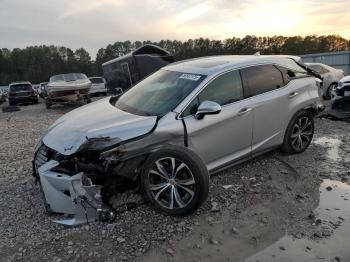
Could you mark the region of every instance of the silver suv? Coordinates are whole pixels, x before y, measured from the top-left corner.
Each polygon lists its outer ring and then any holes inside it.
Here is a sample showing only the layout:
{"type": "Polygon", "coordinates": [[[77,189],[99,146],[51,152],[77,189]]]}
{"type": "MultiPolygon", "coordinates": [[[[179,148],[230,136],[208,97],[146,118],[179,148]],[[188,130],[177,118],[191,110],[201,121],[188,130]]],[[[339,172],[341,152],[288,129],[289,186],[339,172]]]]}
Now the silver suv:
{"type": "Polygon", "coordinates": [[[209,188],[209,175],[280,146],[287,153],[301,153],[310,145],[314,131],[313,117],[322,107],[320,81],[308,72],[298,57],[276,56],[218,56],[191,60],[175,63],[165,67],[143,80],[121,96],[103,99],[75,110],[58,119],[49,129],[37,146],[33,162],[34,174],[40,181],[47,210],[53,212],[73,214],[76,218],[64,224],[80,224],[87,214],[96,219],[92,213],[103,206],[108,206],[112,198],[119,193],[138,188],[156,208],[169,214],[182,215],[194,212],[207,199],[209,188]],[[90,187],[98,187],[100,191],[96,194],[89,193],[90,187]],[[86,212],[86,207],[91,208],[91,212],[86,212]],[[98,202],[100,197],[102,204],[98,202]]]}

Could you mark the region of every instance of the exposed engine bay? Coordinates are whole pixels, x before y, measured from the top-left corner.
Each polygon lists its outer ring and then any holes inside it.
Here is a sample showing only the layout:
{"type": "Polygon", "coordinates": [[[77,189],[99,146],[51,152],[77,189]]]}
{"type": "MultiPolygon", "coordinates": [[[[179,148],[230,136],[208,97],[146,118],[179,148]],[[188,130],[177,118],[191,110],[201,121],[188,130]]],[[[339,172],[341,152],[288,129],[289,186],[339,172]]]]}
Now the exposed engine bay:
{"type": "Polygon", "coordinates": [[[55,214],[64,214],[64,219],[55,219],[54,222],[65,225],[74,226],[100,220],[108,222],[113,222],[117,214],[138,206],[144,203],[142,195],[140,176],[142,172],[142,167],[149,154],[169,145],[169,141],[173,141],[171,145],[178,144],[183,146],[185,142],[182,126],[180,133],[166,133],[154,135],[153,129],[148,133],[138,138],[129,140],[125,143],[117,138],[102,137],[90,139],[86,138],[85,142],[80,146],[76,153],[69,155],[64,155],[48,147],[41,141],[37,147],[33,162],[33,174],[39,183],[46,211],[55,214]]]}

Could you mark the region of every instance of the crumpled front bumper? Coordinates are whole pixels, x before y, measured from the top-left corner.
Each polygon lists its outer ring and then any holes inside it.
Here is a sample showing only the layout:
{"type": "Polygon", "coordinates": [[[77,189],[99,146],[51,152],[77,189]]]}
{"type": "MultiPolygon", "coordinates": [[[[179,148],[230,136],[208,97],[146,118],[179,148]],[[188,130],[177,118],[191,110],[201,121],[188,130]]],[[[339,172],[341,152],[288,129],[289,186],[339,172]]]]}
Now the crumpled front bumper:
{"type": "Polygon", "coordinates": [[[54,160],[50,160],[50,161],[41,166],[38,170],[41,191],[46,208],[50,212],[68,215],[64,219],[58,220],[54,220],[54,222],[65,225],[74,226],[84,224],[89,222],[96,221],[99,217],[99,213],[102,209],[102,202],[100,199],[100,186],[93,185],[87,177],[83,173],[79,173],[73,176],[71,176],[53,171],[52,170],[60,164],[54,160]]]}

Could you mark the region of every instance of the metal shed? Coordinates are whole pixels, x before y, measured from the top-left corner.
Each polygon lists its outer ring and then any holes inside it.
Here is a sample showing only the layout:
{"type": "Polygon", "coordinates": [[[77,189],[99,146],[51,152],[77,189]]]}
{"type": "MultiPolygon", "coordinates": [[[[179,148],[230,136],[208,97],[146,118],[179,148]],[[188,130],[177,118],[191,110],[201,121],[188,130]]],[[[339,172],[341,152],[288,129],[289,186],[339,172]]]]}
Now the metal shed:
{"type": "Polygon", "coordinates": [[[342,69],[346,75],[350,75],[350,51],[342,51],[338,52],[334,52],[320,53],[301,55],[300,56],[304,62],[317,63],[321,63],[326,64],[335,68],[342,69]]]}
{"type": "Polygon", "coordinates": [[[102,64],[103,74],[106,80],[107,88],[110,93],[115,93],[116,88],[120,88],[125,91],[143,79],[147,76],[168,64],[174,61],[173,57],[170,53],[163,49],[157,46],[153,45],[144,45],[138,49],[123,56],[114,59],[102,64]]]}

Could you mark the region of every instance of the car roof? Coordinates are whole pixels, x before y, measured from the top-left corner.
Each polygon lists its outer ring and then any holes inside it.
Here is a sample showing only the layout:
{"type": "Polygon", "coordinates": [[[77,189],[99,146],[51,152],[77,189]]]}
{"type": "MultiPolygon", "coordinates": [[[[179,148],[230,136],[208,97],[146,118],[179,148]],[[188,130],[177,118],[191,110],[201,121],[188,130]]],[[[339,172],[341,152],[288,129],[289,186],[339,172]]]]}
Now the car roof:
{"type": "Polygon", "coordinates": [[[33,85],[28,81],[22,81],[18,82],[14,82],[9,85],[10,86],[17,85],[26,84],[33,85]]]}
{"type": "Polygon", "coordinates": [[[162,68],[166,70],[201,74],[205,75],[209,75],[217,73],[227,69],[243,67],[256,64],[273,63],[278,63],[282,64],[288,59],[292,59],[295,61],[301,61],[300,57],[295,56],[275,55],[227,55],[223,56],[213,56],[207,57],[197,58],[176,62],[162,68]]]}

